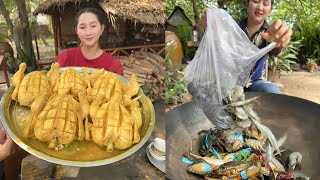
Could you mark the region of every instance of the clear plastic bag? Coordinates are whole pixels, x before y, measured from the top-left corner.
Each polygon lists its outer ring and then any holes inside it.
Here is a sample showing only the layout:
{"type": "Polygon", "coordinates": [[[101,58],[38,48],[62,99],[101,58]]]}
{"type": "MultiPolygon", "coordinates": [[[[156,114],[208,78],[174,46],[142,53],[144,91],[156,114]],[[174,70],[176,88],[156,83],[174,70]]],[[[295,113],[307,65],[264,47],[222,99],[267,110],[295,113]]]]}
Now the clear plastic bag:
{"type": "Polygon", "coordinates": [[[257,61],[259,59],[273,49],[276,44],[272,43],[262,49],[257,48],[228,13],[221,9],[213,8],[207,10],[207,27],[194,58],[187,66],[184,73],[185,80],[188,85],[188,90],[193,96],[193,98],[204,112],[209,120],[218,127],[223,128],[228,128],[232,127],[233,123],[232,119],[226,115],[222,106],[222,100],[227,97],[231,89],[236,85],[244,86],[249,77],[251,70],[257,61]]]}

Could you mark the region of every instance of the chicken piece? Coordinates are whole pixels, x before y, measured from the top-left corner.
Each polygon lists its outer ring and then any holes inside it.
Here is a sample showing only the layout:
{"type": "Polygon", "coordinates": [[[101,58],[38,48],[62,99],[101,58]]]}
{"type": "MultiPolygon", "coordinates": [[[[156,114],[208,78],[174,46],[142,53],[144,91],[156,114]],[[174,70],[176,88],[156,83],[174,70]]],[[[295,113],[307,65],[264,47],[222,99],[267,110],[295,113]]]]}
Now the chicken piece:
{"type": "Polygon", "coordinates": [[[108,140],[107,140],[105,136],[106,130],[107,129],[106,124],[108,120],[108,115],[109,117],[108,111],[110,102],[109,102],[99,106],[94,116],[91,116],[93,123],[91,130],[92,140],[97,144],[101,146],[106,146],[108,140]]]}
{"type": "Polygon", "coordinates": [[[122,96],[121,87],[120,83],[118,79],[115,79],[115,86],[113,95],[111,98],[108,113],[109,117],[108,115],[106,134],[105,135],[108,140],[107,147],[107,151],[113,152],[113,148],[114,142],[118,135],[118,131],[120,124],[120,104],[122,96]]]}
{"type": "Polygon", "coordinates": [[[38,116],[34,115],[34,134],[36,138],[43,142],[49,143],[49,148],[52,148],[56,150],[63,148],[63,146],[69,144],[75,140],[83,140],[85,136],[84,128],[83,123],[83,119],[87,117],[88,114],[89,104],[82,92],[81,91],[78,95],[80,102],[77,102],[71,95],[63,94],[54,94],[49,100],[44,108],[38,116]]]}
{"type": "Polygon", "coordinates": [[[43,95],[38,97],[34,100],[34,101],[31,106],[31,110],[32,114],[28,117],[26,123],[23,133],[25,137],[29,137],[34,136],[34,126],[37,118],[36,118],[41,112],[44,108],[46,104],[46,102],[48,98],[48,96],[43,95]]]}
{"type": "Polygon", "coordinates": [[[86,94],[87,89],[87,85],[85,81],[82,77],[79,72],[74,69],[70,68],[61,73],[60,77],[53,90],[53,92],[60,94],[71,94],[76,99],[78,99],[78,93],[82,92],[82,93],[86,94]]]}
{"type": "Polygon", "coordinates": [[[87,94],[88,96],[91,92],[92,88],[92,86],[90,82],[90,76],[87,70],[87,67],[82,67],[82,72],[83,76],[82,76],[85,83],[86,83],[87,87],[87,94]]]}
{"type": "Polygon", "coordinates": [[[105,74],[105,71],[103,67],[102,69],[100,69],[97,71],[93,72],[90,76],[90,82],[92,86],[94,85],[97,79],[101,76],[105,74]]]}
{"type": "Polygon", "coordinates": [[[135,73],[134,75],[133,73],[130,77],[130,82],[129,86],[127,86],[125,93],[123,96],[123,102],[125,106],[129,105],[130,103],[131,98],[136,95],[138,94],[140,85],[139,85],[137,81],[135,73]]]}
{"type": "Polygon", "coordinates": [[[97,144],[101,146],[106,146],[107,151],[112,152],[114,148],[114,142],[116,139],[118,135],[118,131],[120,124],[120,104],[115,102],[113,98],[112,100],[100,106],[94,117],[92,117],[93,124],[91,130],[92,140],[97,144]]]}
{"type": "Polygon", "coordinates": [[[126,149],[132,146],[133,140],[134,129],[133,126],[133,121],[127,109],[121,105],[120,104],[121,117],[120,122],[120,126],[119,128],[117,137],[114,142],[114,147],[117,149],[121,150],[126,149]]]}
{"type": "Polygon", "coordinates": [[[87,90],[88,98],[91,102],[90,97],[90,95],[92,91],[92,87],[93,87],[95,82],[96,82],[98,78],[104,74],[105,74],[105,70],[103,68],[98,70],[99,71],[96,71],[89,75],[88,70],[87,72],[87,67],[83,67],[82,69],[83,77],[84,80],[87,85],[87,90]]]}
{"type": "MultiPolygon", "coordinates": [[[[97,99],[91,104],[90,109],[90,115],[92,119],[93,124],[91,130],[92,138],[94,142],[101,146],[106,146],[107,151],[113,151],[114,147],[114,142],[117,138],[120,125],[120,117],[121,119],[120,110],[120,104],[122,96],[121,87],[120,81],[116,78],[111,80],[114,85],[113,93],[111,98],[109,102],[105,103],[99,99],[97,99]]],[[[112,78],[113,76],[109,77],[112,78]]]]}
{"type": "Polygon", "coordinates": [[[96,81],[89,95],[89,99],[92,103],[93,102],[98,99],[102,101],[104,103],[110,100],[112,94],[111,93],[114,88],[115,84],[115,81],[116,77],[111,74],[107,74],[99,77],[96,81]]]}
{"type": "Polygon", "coordinates": [[[19,66],[19,70],[16,72],[12,78],[12,81],[13,85],[15,88],[12,94],[12,99],[18,101],[18,99],[17,99],[20,86],[21,83],[24,77],[24,72],[26,69],[26,65],[25,63],[21,63],[19,66]]]}
{"type": "Polygon", "coordinates": [[[41,95],[49,96],[52,94],[52,90],[50,86],[49,82],[46,76],[46,75],[39,71],[33,71],[25,76],[20,85],[18,95],[18,100],[21,105],[28,106],[34,101],[36,97],[43,96],[41,95]]]}
{"type": "Polygon", "coordinates": [[[138,143],[140,140],[139,128],[141,127],[142,123],[142,121],[141,108],[139,108],[139,104],[138,99],[140,99],[141,95],[139,96],[133,100],[131,100],[130,107],[131,113],[130,113],[133,123],[134,134],[133,135],[133,143],[138,143]]]}
{"type": "Polygon", "coordinates": [[[49,83],[52,89],[54,88],[59,79],[60,75],[58,69],[59,71],[60,65],[59,63],[54,63],[51,65],[51,69],[48,71],[47,76],[47,77],[49,81],[49,83]]]}
{"type": "Polygon", "coordinates": [[[114,75],[110,73],[111,74],[106,74],[102,75],[96,80],[94,85],[89,95],[89,99],[92,103],[93,102],[98,99],[102,101],[102,103],[104,103],[108,101],[110,101],[111,97],[115,95],[114,94],[116,85],[117,82],[119,85],[121,93],[123,90],[122,86],[124,86],[124,83],[123,83],[114,75]]]}
{"type": "Polygon", "coordinates": [[[26,66],[23,62],[20,66],[19,70],[13,77],[13,83],[15,87],[15,89],[12,95],[12,99],[13,99],[20,103],[20,105],[27,106],[31,106],[32,102],[38,97],[43,95],[48,97],[52,94],[52,90],[49,83],[48,79],[46,75],[39,71],[34,71],[30,73],[25,76],[23,75],[26,66]]]}

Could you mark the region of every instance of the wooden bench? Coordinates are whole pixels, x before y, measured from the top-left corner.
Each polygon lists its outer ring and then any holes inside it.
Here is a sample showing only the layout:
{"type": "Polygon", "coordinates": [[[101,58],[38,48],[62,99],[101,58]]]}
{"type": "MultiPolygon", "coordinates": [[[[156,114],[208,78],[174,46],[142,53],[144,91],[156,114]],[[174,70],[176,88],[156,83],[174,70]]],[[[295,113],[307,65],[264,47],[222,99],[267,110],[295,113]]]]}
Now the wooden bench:
{"type": "Polygon", "coordinates": [[[102,49],[105,51],[117,57],[121,56],[123,55],[128,56],[130,55],[130,51],[136,51],[143,50],[148,52],[148,51],[155,54],[160,55],[164,54],[165,52],[165,44],[154,44],[150,45],[146,45],[132,46],[120,47],[112,48],[102,49]],[[159,50],[154,50],[157,49],[159,50]]]}
{"type": "Polygon", "coordinates": [[[50,65],[55,62],[54,58],[44,58],[46,59],[41,59],[37,60],[37,64],[38,70],[40,70],[42,66],[49,65],[50,65]]]}
{"type": "Polygon", "coordinates": [[[0,58],[0,67],[1,67],[0,69],[2,69],[5,77],[5,81],[0,82],[0,84],[5,84],[6,82],[8,89],[10,86],[10,82],[7,69],[7,63],[6,59],[4,55],[1,55],[0,58]]]}

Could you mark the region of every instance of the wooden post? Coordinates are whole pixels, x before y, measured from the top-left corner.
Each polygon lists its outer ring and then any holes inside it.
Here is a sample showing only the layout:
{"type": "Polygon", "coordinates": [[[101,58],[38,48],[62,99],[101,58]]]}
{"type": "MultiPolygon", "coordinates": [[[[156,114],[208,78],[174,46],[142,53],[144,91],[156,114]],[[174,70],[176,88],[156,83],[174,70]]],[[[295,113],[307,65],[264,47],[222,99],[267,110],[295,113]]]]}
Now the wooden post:
{"type": "Polygon", "coordinates": [[[62,40],[61,24],[61,17],[62,19],[60,12],[57,17],[59,18],[57,18],[58,20],[58,24],[57,22],[58,26],[58,33],[59,31],[58,37],[59,47],[62,48],[63,47],[62,40]]]}
{"type": "MultiPolygon", "coordinates": [[[[36,27],[35,29],[34,35],[35,39],[35,42],[37,54],[37,59],[40,60],[40,56],[39,49],[37,41],[37,35],[36,31],[37,33],[37,29],[36,27]]],[[[37,28],[37,23],[36,21],[36,26],[37,28]]]]}
{"type": "Polygon", "coordinates": [[[58,35],[57,26],[57,20],[56,13],[55,13],[50,17],[52,17],[51,21],[52,20],[53,29],[54,37],[55,53],[56,57],[58,54],[58,37],[57,33],[58,35]]]}

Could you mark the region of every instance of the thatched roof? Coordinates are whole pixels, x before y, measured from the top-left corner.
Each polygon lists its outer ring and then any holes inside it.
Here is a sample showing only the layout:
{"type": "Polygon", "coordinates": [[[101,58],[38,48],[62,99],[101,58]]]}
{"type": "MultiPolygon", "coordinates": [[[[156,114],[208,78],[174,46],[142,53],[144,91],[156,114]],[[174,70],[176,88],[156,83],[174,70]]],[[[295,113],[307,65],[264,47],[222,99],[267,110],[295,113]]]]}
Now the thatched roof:
{"type": "MultiPolygon", "coordinates": [[[[126,20],[129,20],[135,23],[150,24],[150,25],[165,24],[165,0],[86,0],[88,2],[92,3],[99,2],[103,10],[108,14],[109,20],[114,23],[117,18],[122,18],[126,20]]],[[[68,2],[79,4],[85,0],[82,0],[46,0],[37,7],[33,14],[36,15],[40,13],[47,14],[53,14],[56,10],[63,9],[68,2]]]]}

